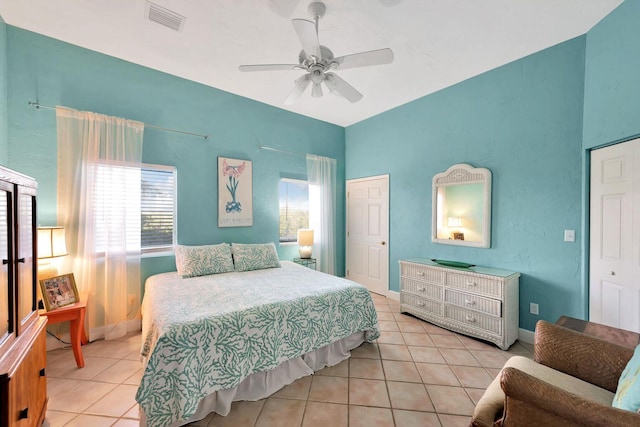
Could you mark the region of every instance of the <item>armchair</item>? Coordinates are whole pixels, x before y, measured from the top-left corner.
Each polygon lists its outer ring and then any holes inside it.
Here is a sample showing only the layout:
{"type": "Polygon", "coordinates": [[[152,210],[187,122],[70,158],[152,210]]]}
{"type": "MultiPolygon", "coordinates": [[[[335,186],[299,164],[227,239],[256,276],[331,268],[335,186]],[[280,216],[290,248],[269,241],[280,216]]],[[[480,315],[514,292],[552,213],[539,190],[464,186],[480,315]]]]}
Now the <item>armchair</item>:
{"type": "Polygon", "coordinates": [[[578,332],[540,320],[536,326],[534,342],[534,361],[517,355],[508,360],[498,376],[487,389],[475,408],[471,424],[473,427],[538,425],[551,426],[621,426],[640,425],[640,414],[611,407],[620,376],[633,353],[633,349],[621,346],[596,337],[578,332]]]}

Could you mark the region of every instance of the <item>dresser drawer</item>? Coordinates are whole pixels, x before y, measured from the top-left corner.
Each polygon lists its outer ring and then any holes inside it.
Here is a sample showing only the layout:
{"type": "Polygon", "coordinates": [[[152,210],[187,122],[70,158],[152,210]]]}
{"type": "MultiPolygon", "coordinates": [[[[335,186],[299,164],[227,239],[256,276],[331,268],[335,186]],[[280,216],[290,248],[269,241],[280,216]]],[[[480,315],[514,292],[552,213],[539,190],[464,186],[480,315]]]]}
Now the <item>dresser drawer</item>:
{"type": "Polygon", "coordinates": [[[444,272],[439,269],[435,269],[428,266],[421,265],[409,263],[401,263],[401,276],[414,279],[426,281],[436,284],[444,284],[444,272]]]}
{"type": "Polygon", "coordinates": [[[408,292],[421,296],[429,298],[433,300],[442,300],[443,294],[443,286],[407,278],[402,278],[402,290],[408,292]]]}
{"type": "Polygon", "coordinates": [[[402,305],[406,305],[418,310],[424,312],[441,316],[443,315],[443,303],[439,301],[435,301],[424,298],[419,296],[404,292],[401,292],[400,300],[402,305]]]}
{"type": "Polygon", "coordinates": [[[444,308],[445,310],[445,317],[463,323],[468,326],[484,330],[497,335],[503,335],[503,324],[502,319],[469,310],[456,306],[446,304],[444,308]]]}
{"type": "Polygon", "coordinates": [[[450,289],[445,289],[445,302],[465,308],[477,311],[499,317],[502,315],[502,301],[494,299],[481,297],[474,295],[450,289]]]}
{"type": "Polygon", "coordinates": [[[503,287],[500,281],[482,277],[452,273],[448,273],[446,277],[446,286],[464,290],[470,292],[494,296],[501,299],[503,298],[503,287]]]}

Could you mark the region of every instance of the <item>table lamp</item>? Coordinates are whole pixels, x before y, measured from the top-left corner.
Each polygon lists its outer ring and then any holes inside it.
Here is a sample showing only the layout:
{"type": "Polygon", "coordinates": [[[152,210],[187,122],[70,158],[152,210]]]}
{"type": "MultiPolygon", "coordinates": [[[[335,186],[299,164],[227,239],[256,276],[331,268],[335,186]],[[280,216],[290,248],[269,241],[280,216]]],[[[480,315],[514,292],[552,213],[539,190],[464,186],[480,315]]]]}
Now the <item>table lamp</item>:
{"type": "Polygon", "coordinates": [[[314,240],[314,231],[311,229],[298,229],[297,239],[298,241],[300,258],[307,259],[311,258],[312,254],[312,248],[314,240]]]}
{"type": "Polygon", "coordinates": [[[58,269],[51,261],[51,259],[68,255],[66,247],[65,228],[61,226],[49,226],[45,227],[38,227],[38,258],[39,262],[38,269],[38,278],[41,279],[56,276],[58,273],[58,269]]]}
{"type": "Polygon", "coordinates": [[[462,223],[463,221],[461,217],[449,217],[448,220],[448,224],[447,224],[450,229],[453,229],[452,234],[453,239],[456,240],[464,240],[464,233],[459,229],[462,227],[462,223]]]}

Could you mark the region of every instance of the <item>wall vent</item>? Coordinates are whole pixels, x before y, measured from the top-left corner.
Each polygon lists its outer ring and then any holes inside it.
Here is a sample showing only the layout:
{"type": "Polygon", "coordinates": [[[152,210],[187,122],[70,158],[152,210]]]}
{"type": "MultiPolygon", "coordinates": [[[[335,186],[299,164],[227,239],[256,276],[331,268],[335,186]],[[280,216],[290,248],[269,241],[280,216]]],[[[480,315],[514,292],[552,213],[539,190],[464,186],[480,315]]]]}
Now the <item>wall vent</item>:
{"type": "Polygon", "coordinates": [[[185,20],[187,18],[166,8],[160,6],[147,0],[145,10],[145,16],[150,20],[177,31],[181,31],[183,29],[185,20]]]}

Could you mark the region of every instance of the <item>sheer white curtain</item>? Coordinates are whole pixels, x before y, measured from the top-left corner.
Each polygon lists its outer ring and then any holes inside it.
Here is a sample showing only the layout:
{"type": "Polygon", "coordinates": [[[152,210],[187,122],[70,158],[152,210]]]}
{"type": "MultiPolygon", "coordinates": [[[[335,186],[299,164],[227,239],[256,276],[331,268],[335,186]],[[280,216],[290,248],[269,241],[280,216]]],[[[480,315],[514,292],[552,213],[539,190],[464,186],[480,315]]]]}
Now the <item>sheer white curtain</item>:
{"type": "Polygon", "coordinates": [[[313,251],[320,271],[331,274],[335,274],[336,255],[335,244],[336,191],[336,159],[307,154],[307,171],[309,186],[309,227],[314,230],[314,242],[313,251]]]}
{"type": "Polygon", "coordinates": [[[140,232],[135,232],[136,222],[139,231],[140,223],[140,165],[142,157],[143,123],[92,113],[57,107],[58,169],[58,222],[68,228],[67,241],[72,265],[69,269],[74,273],[80,293],[87,295],[88,303],[87,313],[91,339],[99,338],[112,339],[122,336],[127,333],[128,293],[140,294],[140,232]]]}

